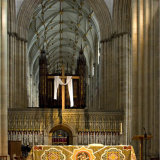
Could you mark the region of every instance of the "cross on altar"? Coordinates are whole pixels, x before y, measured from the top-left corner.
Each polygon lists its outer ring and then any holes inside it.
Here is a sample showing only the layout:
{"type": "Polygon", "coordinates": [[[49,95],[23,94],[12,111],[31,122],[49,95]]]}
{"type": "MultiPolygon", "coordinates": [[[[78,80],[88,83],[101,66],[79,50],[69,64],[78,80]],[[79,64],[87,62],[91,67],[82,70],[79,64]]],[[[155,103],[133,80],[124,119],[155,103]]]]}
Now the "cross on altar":
{"type": "MultiPolygon", "coordinates": [[[[62,97],[62,110],[66,109],[65,108],[65,87],[66,86],[62,85],[62,91],[61,89],[62,97]]],[[[62,75],[58,77],[61,78],[63,83],[65,83],[65,79],[67,79],[67,76],[65,76],[65,69],[63,64],[62,67],[62,75]]],[[[80,79],[80,77],[78,76],[72,76],[72,79],[80,79]]],[[[54,79],[54,76],[48,76],[48,79],[54,79]]]]}

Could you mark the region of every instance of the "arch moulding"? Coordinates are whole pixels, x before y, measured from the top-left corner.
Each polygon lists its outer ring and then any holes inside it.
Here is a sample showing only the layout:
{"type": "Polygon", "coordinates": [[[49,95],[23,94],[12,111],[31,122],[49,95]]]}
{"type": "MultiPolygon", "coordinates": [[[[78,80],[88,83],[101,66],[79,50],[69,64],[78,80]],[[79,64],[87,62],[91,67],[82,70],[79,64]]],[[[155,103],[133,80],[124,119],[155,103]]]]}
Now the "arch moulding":
{"type": "Polygon", "coordinates": [[[60,125],[55,125],[49,132],[49,144],[52,145],[52,136],[53,132],[58,130],[62,130],[67,132],[69,136],[69,144],[72,145],[73,145],[73,137],[75,137],[73,129],[72,129],[68,126],[64,124],[58,124],[60,125]]]}

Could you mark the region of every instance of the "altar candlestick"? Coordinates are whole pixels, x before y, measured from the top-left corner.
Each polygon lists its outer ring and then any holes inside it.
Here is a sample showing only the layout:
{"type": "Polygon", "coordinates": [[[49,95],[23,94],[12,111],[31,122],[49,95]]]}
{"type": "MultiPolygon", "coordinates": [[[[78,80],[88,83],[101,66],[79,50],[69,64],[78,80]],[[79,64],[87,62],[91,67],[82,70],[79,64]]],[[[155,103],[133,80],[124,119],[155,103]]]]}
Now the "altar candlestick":
{"type": "Polygon", "coordinates": [[[122,121],[120,124],[120,134],[122,134],[122,121]]]}

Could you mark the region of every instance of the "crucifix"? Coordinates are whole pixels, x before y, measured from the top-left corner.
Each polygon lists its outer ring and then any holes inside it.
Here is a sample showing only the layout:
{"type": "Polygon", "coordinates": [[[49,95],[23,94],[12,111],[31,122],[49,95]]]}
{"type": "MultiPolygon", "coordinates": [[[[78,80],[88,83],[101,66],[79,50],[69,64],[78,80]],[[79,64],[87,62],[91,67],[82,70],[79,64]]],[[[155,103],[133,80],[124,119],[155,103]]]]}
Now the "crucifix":
{"type": "MultiPolygon", "coordinates": [[[[62,110],[66,109],[65,108],[65,87],[66,86],[62,85],[62,91],[61,89],[62,97],[62,110]]],[[[65,79],[67,79],[67,76],[65,76],[65,68],[63,63],[62,68],[62,75],[58,77],[61,78],[62,82],[65,83],[65,79]]],[[[72,79],[80,79],[80,77],[78,76],[72,76],[72,79]]],[[[56,77],[52,76],[48,76],[48,79],[53,79],[56,77]]]]}

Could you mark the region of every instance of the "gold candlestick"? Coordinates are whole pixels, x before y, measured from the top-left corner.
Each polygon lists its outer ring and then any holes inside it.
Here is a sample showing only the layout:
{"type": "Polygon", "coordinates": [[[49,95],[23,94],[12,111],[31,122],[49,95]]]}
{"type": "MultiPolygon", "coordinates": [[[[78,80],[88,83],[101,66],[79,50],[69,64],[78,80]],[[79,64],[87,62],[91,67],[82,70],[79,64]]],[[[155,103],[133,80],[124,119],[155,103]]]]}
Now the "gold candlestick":
{"type": "Polygon", "coordinates": [[[124,133],[123,132],[122,129],[122,121],[120,124],[120,134],[124,133]]]}

